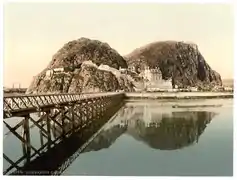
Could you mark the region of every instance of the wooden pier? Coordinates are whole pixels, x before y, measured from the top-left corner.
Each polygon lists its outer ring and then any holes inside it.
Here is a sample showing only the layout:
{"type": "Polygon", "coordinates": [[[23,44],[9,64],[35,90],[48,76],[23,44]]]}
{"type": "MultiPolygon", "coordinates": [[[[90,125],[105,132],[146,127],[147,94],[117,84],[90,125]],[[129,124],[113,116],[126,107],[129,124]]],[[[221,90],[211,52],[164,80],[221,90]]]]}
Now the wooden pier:
{"type": "Polygon", "coordinates": [[[124,93],[110,92],[112,93],[84,94],[52,94],[30,95],[4,96],[3,114],[4,118],[3,122],[11,134],[12,133],[22,144],[22,148],[23,156],[16,161],[14,161],[4,153],[3,154],[4,159],[11,165],[4,171],[4,175],[10,173],[17,174],[27,174],[25,166],[27,165],[28,171],[32,161],[42,156],[49,150],[54,148],[63,141],[86,127],[99,117],[103,117],[109,109],[120,104],[124,98],[124,93]],[[39,129],[41,146],[39,149],[34,147],[31,142],[31,125],[39,129]],[[12,117],[20,117],[23,119],[13,126],[11,126],[12,117]],[[38,113],[39,117],[36,121],[32,116],[33,113],[38,113]],[[20,128],[22,129],[22,133],[16,132],[20,128]],[[21,163],[24,162],[24,166],[20,166],[21,163]]]}

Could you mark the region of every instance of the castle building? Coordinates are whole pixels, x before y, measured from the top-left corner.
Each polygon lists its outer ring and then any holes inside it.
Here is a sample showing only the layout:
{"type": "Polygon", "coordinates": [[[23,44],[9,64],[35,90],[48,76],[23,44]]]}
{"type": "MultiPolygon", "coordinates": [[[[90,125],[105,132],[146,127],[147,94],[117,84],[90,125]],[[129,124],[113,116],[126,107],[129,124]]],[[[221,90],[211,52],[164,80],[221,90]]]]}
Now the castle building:
{"type": "Polygon", "coordinates": [[[159,81],[162,80],[162,74],[159,68],[150,69],[149,67],[145,67],[144,74],[143,78],[144,77],[146,79],[151,82],[155,81],[159,81]]]}
{"type": "Polygon", "coordinates": [[[172,80],[163,80],[162,78],[162,74],[159,68],[160,67],[153,68],[145,67],[145,68],[141,74],[140,74],[145,80],[145,87],[148,91],[163,90],[168,90],[173,88],[172,85],[172,80]]]}

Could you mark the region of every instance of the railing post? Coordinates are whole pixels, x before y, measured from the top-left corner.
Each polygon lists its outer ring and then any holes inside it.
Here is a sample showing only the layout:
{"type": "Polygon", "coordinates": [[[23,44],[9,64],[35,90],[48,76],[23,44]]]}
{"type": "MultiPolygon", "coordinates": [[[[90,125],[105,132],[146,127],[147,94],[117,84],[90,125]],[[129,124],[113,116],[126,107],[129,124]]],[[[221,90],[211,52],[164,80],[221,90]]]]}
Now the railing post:
{"type": "Polygon", "coordinates": [[[50,112],[51,111],[46,111],[46,115],[45,119],[47,128],[47,133],[48,143],[47,141],[48,145],[48,149],[52,148],[51,147],[52,140],[51,137],[51,125],[49,116],[50,112]]]}
{"type": "MultiPolygon", "coordinates": [[[[40,137],[41,148],[44,144],[43,133],[41,129],[39,129],[40,137]]],[[[39,123],[41,127],[43,126],[43,122],[42,121],[39,123]]]]}
{"type": "Polygon", "coordinates": [[[26,142],[22,142],[23,150],[24,155],[26,155],[26,162],[29,162],[30,161],[31,151],[30,142],[31,144],[30,139],[30,135],[29,120],[30,116],[29,114],[25,116],[23,120],[23,129],[22,136],[25,141],[26,142]]]}
{"type": "Polygon", "coordinates": [[[71,104],[70,107],[70,111],[72,124],[73,132],[77,131],[76,130],[75,118],[74,113],[74,104],[71,104]]]}
{"type": "Polygon", "coordinates": [[[61,114],[62,128],[62,137],[65,138],[66,137],[65,134],[66,134],[65,127],[65,118],[64,111],[65,111],[64,107],[61,106],[60,108],[61,114]]]}

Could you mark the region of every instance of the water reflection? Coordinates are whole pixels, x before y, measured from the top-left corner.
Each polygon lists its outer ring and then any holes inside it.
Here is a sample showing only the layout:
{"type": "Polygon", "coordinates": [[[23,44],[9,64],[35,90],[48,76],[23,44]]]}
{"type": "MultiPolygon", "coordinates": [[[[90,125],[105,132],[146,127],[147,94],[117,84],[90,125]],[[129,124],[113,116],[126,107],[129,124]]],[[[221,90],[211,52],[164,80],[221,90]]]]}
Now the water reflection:
{"type": "MultiPolygon", "coordinates": [[[[97,133],[103,125],[107,123],[110,118],[119,110],[122,105],[123,107],[123,102],[110,108],[109,108],[107,112],[103,113],[98,113],[96,117],[87,118],[87,121],[82,121],[84,120],[83,116],[79,119],[73,119],[77,120],[80,125],[80,129],[72,134],[68,137],[63,138],[60,142],[54,144],[56,145],[41,154],[32,161],[26,163],[16,171],[11,172],[11,174],[16,175],[32,175],[32,172],[37,172],[41,175],[50,175],[48,174],[58,175],[62,173],[77,157],[81,153],[81,148],[92,136],[92,135],[97,133]]],[[[53,139],[57,139],[60,135],[61,137],[62,129],[56,122],[51,122],[52,133],[53,139]]],[[[66,133],[72,126],[72,122],[66,121],[64,129],[65,128],[66,133]]],[[[55,120],[61,121],[60,118],[55,120]]],[[[42,137],[41,141],[43,139],[43,135],[42,137]]]]}
{"type": "MultiPolygon", "coordinates": [[[[140,106],[127,104],[119,110],[116,114],[116,118],[108,122],[105,126],[91,142],[85,148],[80,151],[80,154],[85,154],[92,151],[99,151],[103,149],[109,148],[118,140],[121,135],[125,134],[131,137],[137,141],[144,143],[148,147],[155,149],[164,150],[171,150],[180,149],[197,143],[201,135],[214,116],[216,115],[216,113],[202,110],[203,111],[189,111],[181,109],[177,109],[169,107],[161,107],[145,105],[140,106]]],[[[87,129],[89,134],[96,132],[95,127],[100,120],[94,120],[92,125],[94,125],[87,129]]],[[[85,137],[85,132],[82,137],[81,135],[79,139],[71,141],[67,146],[76,146],[76,142],[78,143],[81,139],[85,137]]],[[[59,127],[55,126],[53,130],[55,131],[59,127]]],[[[57,132],[53,133],[56,137],[58,134],[57,132]]],[[[73,163],[71,160],[69,164],[73,163]]]]}
{"type": "Polygon", "coordinates": [[[170,108],[169,111],[161,110],[150,108],[145,106],[141,107],[136,107],[127,105],[118,112],[117,117],[114,121],[107,125],[107,126],[89,145],[83,152],[96,151],[106,148],[109,148],[121,135],[125,133],[133,137],[135,140],[140,141],[152,148],[156,149],[165,150],[170,150],[179,149],[193,144],[198,142],[200,136],[216,114],[217,113],[205,111],[173,111],[170,108]]]}
{"type": "Polygon", "coordinates": [[[208,123],[210,122],[214,115],[214,113],[202,111],[203,112],[173,112],[170,116],[165,114],[161,114],[161,117],[157,117],[157,122],[152,122],[147,124],[141,119],[137,119],[135,124],[128,127],[127,133],[133,137],[137,140],[141,141],[148,145],[149,147],[162,150],[169,150],[178,149],[192,144],[195,142],[197,143],[200,135],[203,133],[208,123]]]}
{"type": "MultiPolygon", "coordinates": [[[[192,107],[172,108],[176,102],[168,102],[161,104],[161,102],[148,103],[140,102],[128,103],[117,112],[120,106],[112,110],[108,111],[108,116],[95,118],[82,130],[58,145],[53,149],[26,166],[21,170],[26,171],[39,171],[48,173],[54,171],[60,174],[66,169],[64,173],[74,175],[158,175],[162,176],[167,175],[223,175],[232,175],[232,169],[233,150],[232,141],[232,101],[223,101],[224,107],[201,107],[196,108],[192,107]],[[98,133],[84,150],[84,145],[96,131],[98,133]],[[116,112],[114,120],[109,118],[116,112]],[[214,112],[220,113],[217,117],[214,112]],[[100,132],[97,131],[103,126],[100,132]],[[185,148],[190,145],[194,146],[185,148]]],[[[18,141],[11,138],[4,146],[4,152],[14,155],[20,148],[16,145],[18,141]]],[[[34,146],[38,145],[40,146],[38,129],[32,128],[32,140],[34,146]]],[[[60,133],[60,129],[54,123],[52,136],[57,137],[60,133]]],[[[199,103],[203,104],[217,104],[221,100],[209,101],[199,103]]],[[[197,104],[197,102],[192,102],[186,101],[182,104],[197,104]]],[[[4,140],[9,140],[10,136],[4,140]]]]}

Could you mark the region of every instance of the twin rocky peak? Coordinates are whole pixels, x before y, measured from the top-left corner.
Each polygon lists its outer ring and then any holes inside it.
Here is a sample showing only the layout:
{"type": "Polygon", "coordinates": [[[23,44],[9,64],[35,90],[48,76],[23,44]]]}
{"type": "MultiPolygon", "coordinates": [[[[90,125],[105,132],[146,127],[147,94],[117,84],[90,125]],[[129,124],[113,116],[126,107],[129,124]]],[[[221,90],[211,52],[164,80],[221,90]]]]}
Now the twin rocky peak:
{"type": "Polygon", "coordinates": [[[221,76],[209,66],[199,51],[197,45],[190,43],[171,41],[165,41],[155,42],[134,50],[133,52],[125,56],[122,56],[107,44],[97,40],[93,40],[85,38],[71,41],[67,43],[53,55],[52,59],[48,66],[34,78],[27,90],[27,94],[38,93],[70,93],[93,92],[100,92],[117,91],[122,90],[126,92],[132,92],[138,90],[144,90],[145,87],[161,88],[187,88],[194,87],[200,89],[206,89],[211,90],[216,87],[222,86],[221,76]]]}

